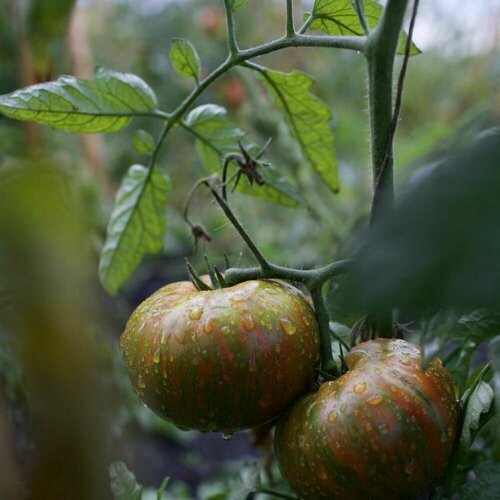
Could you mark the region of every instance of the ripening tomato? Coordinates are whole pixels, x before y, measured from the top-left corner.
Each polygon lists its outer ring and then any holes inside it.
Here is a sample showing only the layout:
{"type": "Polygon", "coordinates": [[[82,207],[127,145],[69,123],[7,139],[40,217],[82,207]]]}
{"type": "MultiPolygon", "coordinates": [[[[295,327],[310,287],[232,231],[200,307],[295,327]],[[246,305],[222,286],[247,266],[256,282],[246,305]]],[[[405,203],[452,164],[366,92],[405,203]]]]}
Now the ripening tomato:
{"type": "Polygon", "coordinates": [[[305,396],[296,403],[278,425],[275,438],[275,450],[283,474],[303,499],[411,499],[442,474],[454,448],[459,412],[456,389],[449,373],[435,357],[424,372],[421,367],[421,354],[419,348],[402,340],[379,339],[358,345],[347,354],[348,372],[334,381],[322,384],[317,392],[305,396]]]}
{"type": "Polygon", "coordinates": [[[232,287],[210,291],[197,291],[190,282],[175,283],[163,287],[142,303],[133,313],[121,338],[121,348],[133,387],[143,402],[156,413],[183,428],[229,433],[235,430],[257,426],[276,417],[307,389],[319,362],[318,326],[312,309],[300,291],[288,284],[271,281],[248,281],[232,287]]]}

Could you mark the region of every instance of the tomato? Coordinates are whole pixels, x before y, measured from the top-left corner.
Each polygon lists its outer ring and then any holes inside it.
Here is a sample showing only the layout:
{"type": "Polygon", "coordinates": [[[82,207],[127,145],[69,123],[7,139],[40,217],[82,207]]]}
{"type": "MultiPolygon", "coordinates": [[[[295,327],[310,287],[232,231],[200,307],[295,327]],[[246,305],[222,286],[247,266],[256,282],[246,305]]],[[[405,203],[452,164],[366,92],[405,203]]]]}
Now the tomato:
{"type": "Polygon", "coordinates": [[[456,389],[448,372],[436,357],[424,372],[421,367],[421,351],[415,346],[402,340],[379,339],[358,345],[347,354],[346,359],[349,371],[338,379],[322,384],[316,393],[309,394],[300,399],[278,425],[275,437],[275,450],[283,475],[303,499],[411,499],[442,474],[454,448],[459,411],[456,389]]]}
{"type": "Polygon", "coordinates": [[[319,341],[318,326],[312,309],[300,291],[287,284],[270,281],[248,281],[233,287],[209,291],[197,291],[190,282],[175,283],[163,287],[142,303],[133,313],[121,338],[121,348],[133,387],[143,402],[156,413],[183,428],[229,433],[235,430],[253,427],[266,422],[279,415],[300,395],[307,389],[319,362],[319,341]]]}

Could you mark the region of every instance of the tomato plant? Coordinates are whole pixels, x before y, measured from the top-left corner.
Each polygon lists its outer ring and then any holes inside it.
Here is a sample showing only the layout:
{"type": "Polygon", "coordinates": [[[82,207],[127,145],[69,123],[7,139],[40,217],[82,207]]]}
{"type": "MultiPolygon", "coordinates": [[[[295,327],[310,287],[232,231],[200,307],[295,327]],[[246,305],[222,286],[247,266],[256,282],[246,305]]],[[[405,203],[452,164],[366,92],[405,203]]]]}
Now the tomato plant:
{"type": "MultiPolygon", "coordinates": [[[[112,296],[120,292],[147,255],[161,253],[165,242],[166,204],[172,200],[172,180],[163,163],[162,149],[176,130],[192,140],[203,174],[190,189],[177,219],[186,223],[196,251],[213,241],[212,228],[191,220],[188,212],[203,187],[245,244],[256,266],[227,265],[224,275],[204,256],[213,287],[186,261],[190,281],[169,283],[141,303],[129,318],[120,341],[123,358],[135,393],[154,413],[183,429],[219,432],[227,439],[235,431],[263,425],[261,443],[271,442],[268,432],[276,421],[275,453],[283,475],[295,492],[305,498],[412,498],[427,491],[437,499],[482,489],[488,499],[500,495],[490,479],[500,476],[500,432],[491,423],[500,404],[499,301],[499,205],[498,142],[494,133],[444,165],[399,199],[395,198],[393,145],[399,119],[409,58],[421,52],[412,41],[419,0],[387,0],[384,5],[372,0],[313,0],[299,27],[295,1],[283,1],[283,34],[254,47],[240,48],[238,19],[248,0],[223,0],[223,6],[203,5],[194,17],[204,34],[218,43],[226,32],[227,52],[218,66],[208,71],[209,58],[186,39],[173,38],[168,52],[171,68],[191,89],[171,111],[161,110],[155,91],[141,77],[98,66],[91,79],[65,76],[0,96],[0,114],[83,135],[120,132],[135,119],[159,123],[159,131],[136,129],[131,142],[144,161],[130,166],[119,186],[99,258],[98,273],[102,288],[112,296]],[[281,72],[257,63],[256,59],[285,49],[313,47],[348,50],[363,57],[366,65],[373,198],[369,215],[363,219],[365,237],[345,256],[329,242],[328,262],[320,267],[315,257],[293,267],[272,261],[238,216],[231,199],[242,193],[289,208],[306,208],[310,235],[322,196],[303,198],[304,169],[312,171],[328,195],[338,193],[340,185],[329,106],[310,91],[314,79],[302,71],[281,72]],[[227,78],[222,94],[230,108],[245,110],[244,102],[258,94],[282,121],[255,141],[222,106],[207,101],[205,92],[236,67],[242,72],[227,78]],[[299,158],[300,172],[274,165],[273,137],[286,135],[284,163],[291,157],[299,158]],[[336,296],[342,296],[354,320],[343,326],[336,296]],[[460,207],[459,215],[449,222],[449,207],[460,207]],[[407,31],[402,30],[406,14],[410,17],[407,31]],[[408,315],[410,328],[400,324],[408,315]]],[[[38,234],[29,210],[12,211],[30,237],[18,237],[8,216],[15,201],[1,171],[0,258],[26,256],[22,241],[46,241],[39,235],[57,233],[46,224],[38,234]]],[[[29,325],[28,348],[34,324],[42,324],[47,332],[63,330],[62,323],[47,321],[43,307],[60,312],[71,284],[61,288],[54,303],[22,294],[27,313],[12,325],[29,325]]],[[[142,488],[123,463],[110,467],[114,497],[141,499],[142,488]]],[[[45,267],[30,271],[44,294],[43,272],[65,277],[69,261],[44,242],[45,267]]],[[[43,33],[34,31],[31,50],[39,70],[32,82],[51,73],[43,33]]],[[[240,497],[262,493],[290,499],[290,494],[262,486],[255,468],[239,490],[240,497]]],[[[75,1],[68,0],[54,22],[53,33],[60,35],[75,1]]],[[[49,2],[35,1],[30,9],[30,22],[37,26],[38,11],[50,20],[49,2]]],[[[31,61],[23,40],[24,72],[31,61]]],[[[32,360],[38,357],[38,349],[23,348],[32,360]]],[[[22,200],[30,200],[36,190],[29,187],[22,200]]],[[[16,291],[21,287],[9,275],[9,287],[16,291]]],[[[58,427],[47,417],[44,428],[58,427]]],[[[164,498],[166,479],[157,494],[164,498]]],[[[23,275],[17,265],[12,275],[23,275]]],[[[295,230],[295,219],[286,219],[295,230]]]]}
{"type": "Polygon", "coordinates": [[[283,412],[311,384],[319,359],[319,343],[317,323],[312,309],[300,291],[289,285],[270,281],[248,281],[233,287],[210,291],[199,291],[189,282],[174,283],[163,287],[142,303],[131,316],[121,340],[121,347],[134,389],[145,403],[158,414],[184,428],[231,433],[236,430],[257,426],[268,421],[283,412]]]}
{"type": "Polygon", "coordinates": [[[275,449],[283,474],[303,498],[366,498],[366,491],[373,498],[412,498],[441,476],[455,446],[459,409],[456,389],[449,373],[438,358],[434,358],[426,369],[422,369],[422,357],[418,348],[402,340],[380,339],[359,344],[346,355],[349,371],[335,380],[323,384],[316,393],[309,394],[296,403],[277,428],[275,449]]]}

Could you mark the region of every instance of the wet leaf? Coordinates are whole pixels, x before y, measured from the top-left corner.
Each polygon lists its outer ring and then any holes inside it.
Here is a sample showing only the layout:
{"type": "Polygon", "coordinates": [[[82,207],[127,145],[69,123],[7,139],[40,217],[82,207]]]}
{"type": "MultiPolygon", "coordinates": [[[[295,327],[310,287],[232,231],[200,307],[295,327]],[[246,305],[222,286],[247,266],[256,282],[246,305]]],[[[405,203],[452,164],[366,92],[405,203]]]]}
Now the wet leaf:
{"type": "Polygon", "coordinates": [[[135,75],[120,73],[102,68],[98,68],[92,80],[84,80],[69,76],[62,76],[57,81],[31,86],[0,97],[0,113],[10,118],[26,121],[31,121],[65,131],[77,133],[107,133],[116,132],[127,126],[134,116],[154,111],[157,106],[156,98],[150,87],[141,79],[135,75]]]}
{"type": "MultiPolygon", "coordinates": [[[[186,124],[192,133],[197,137],[196,146],[199,157],[207,172],[212,173],[216,172],[221,173],[222,169],[223,159],[227,154],[240,152],[238,142],[243,143],[250,153],[254,154],[258,148],[247,143],[246,133],[235,125],[228,117],[225,108],[216,105],[208,104],[194,109],[187,117],[186,124]]],[[[265,182],[262,187],[254,183],[251,187],[245,179],[241,180],[238,185],[238,191],[272,202],[294,207],[305,203],[294,185],[281,175],[273,164],[267,161],[259,171],[265,182]]],[[[231,165],[228,170],[228,180],[235,171],[235,166],[231,165]]]]}
{"type": "Polygon", "coordinates": [[[151,134],[144,130],[137,130],[133,136],[133,143],[134,147],[139,153],[148,154],[153,152],[156,146],[155,141],[151,134]]]}
{"type": "Polygon", "coordinates": [[[304,158],[316,171],[332,191],[338,191],[339,184],[333,134],[328,124],[332,116],[327,106],[317,97],[311,94],[309,90],[314,81],[310,76],[300,71],[294,71],[290,73],[285,73],[269,70],[265,68],[260,68],[259,72],[276,105],[284,114],[285,122],[292,137],[299,143],[304,158]]]}
{"type": "Polygon", "coordinates": [[[166,223],[165,214],[166,210],[165,206],[170,188],[170,180],[166,173],[155,166],[151,171],[142,165],[134,165],[129,170],[123,180],[116,197],[115,205],[108,228],[106,240],[101,255],[99,270],[100,279],[103,285],[109,293],[114,294],[129,277],[147,254],[160,252],[162,250],[166,223]]]}
{"type": "MultiPolygon", "coordinates": [[[[316,0],[314,6],[312,13],[313,19],[308,29],[321,31],[329,35],[352,36],[361,36],[365,34],[355,9],[350,0],[316,0]]],[[[364,5],[364,11],[367,22],[370,29],[374,29],[377,25],[385,7],[373,0],[365,0],[364,5]]],[[[401,34],[397,50],[397,54],[403,54],[407,38],[406,32],[401,34]]],[[[413,42],[411,45],[410,55],[416,55],[422,53],[413,42]]]]}
{"type": "Polygon", "coordinates": [[[169,54],[171,63],[174,69],[180,76],[187,77],[191,77],[198,81],[200,73],[200,58],[194,46],[188,40],[180,39],[174,39],[171,44],[169,54]]]}

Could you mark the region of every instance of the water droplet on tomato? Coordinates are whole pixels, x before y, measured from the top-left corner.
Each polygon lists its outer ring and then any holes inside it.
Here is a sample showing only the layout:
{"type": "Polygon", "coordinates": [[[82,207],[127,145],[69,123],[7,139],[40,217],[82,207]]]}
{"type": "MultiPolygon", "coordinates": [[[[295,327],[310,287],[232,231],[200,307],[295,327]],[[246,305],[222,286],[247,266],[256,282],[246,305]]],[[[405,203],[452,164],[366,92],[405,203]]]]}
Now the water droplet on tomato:
{"type": "Polygon", "coordinates": [[[167,332],[163,331],[161,337],[160,341],[161,345],[165,345],[167,342],[167,332]]]}
{"type": "Polygon", "coordinates": [[[230,440],[232,438],[233,434],[232,432],[226,432],[222,433],[222,439],[226,441],[230,440]]]}
{"type": "Polygon", "coordinates": [[[203,313],[203,308],[197,307],[193,309],[192,309],[189,314],[189,318],[192,320],[199,320],[201,317],[203,313]]]}
{"type": "Polygon", "coordinates": [[[337,412],[333,411],[328,415],[328,420],[331,424],[332,423],[336,420],[338,415],[337,412]]]}
{"type": "Polygon", "coordinates": [[[367,387],[366,383],[362,382],[364,383],[362,383],[355,385],[354,385],[353,389],[356,394],[361,394],[365,392],[367,387]]]}
{"type": "Polygon", "coordinates": [[[407,366],[411,365],[411,361],[407,359],[403,359],[402,361],[401,359],[401,363],[406,366],[407,366]]]}
{"type": "Polygon", "coordinates": [[[242,323],[243,328],[247,331],[251,331],[254,327],[255,325],[253,319],[250,315],[248,315],[243,318],[242,323]]]}
{"type": "Polygon", "coordinates": [[[287,318],[281,318],[279,321],[281,327],[286,334],[290,335],[294,335],[296,332],[296,326],[287,318]]]}
{"type": "Polygon", "coordinates": [[[228,336],[230,333],[230,328],[228,326],[224,326],[221,328],[221,332],[222,332],[224,336],[228,336]]]}
{"type": "Polygon", "coordinates": [[[342,404],[340,408],[340,410],[343,414],[347,409],[347,405],[346,404],[342,404]]]}
{"type": "Polygon", "coordinates": [[[159,347],[155,352],[153,356],[153,363],[158,364],[160,361],[161,352],[159,347]]]}
{"type": "Polygon", "coordinates": [[[209,334],[212,333],[213,329],[213,318],[209,318],[205,323],[204,325],[204,329],[205,333],[209,334]]]}
{"type": "Polygon", "coordinates": [[[139,388],[144,389],[146,386],[145,382],[141,374],[138,379],[138,384],[139,388]]]}
{"type": "Polygon", "coordinates": [[[377,406],[382,403],[383,399],[381,396],[373,396],[367,400],[367,403],[373,406],[377,406]]]}

